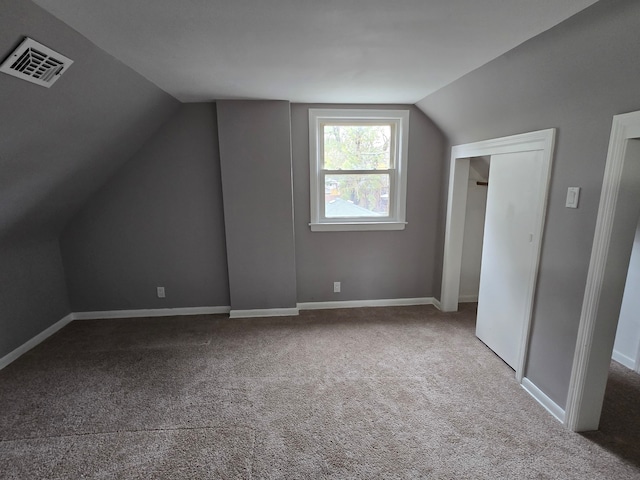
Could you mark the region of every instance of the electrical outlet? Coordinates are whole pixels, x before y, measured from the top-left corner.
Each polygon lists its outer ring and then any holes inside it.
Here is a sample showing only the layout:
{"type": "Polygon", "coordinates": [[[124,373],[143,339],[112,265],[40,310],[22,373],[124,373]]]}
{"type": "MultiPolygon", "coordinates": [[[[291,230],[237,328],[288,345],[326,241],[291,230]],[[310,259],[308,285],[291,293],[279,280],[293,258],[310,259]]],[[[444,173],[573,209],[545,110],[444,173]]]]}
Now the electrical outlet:
{"type": "Polygon", "coordinates": [[[165,287],[157,287],[157,294],[158,298],[165,298],[165,287]]]}
{"type": "Polygon", "coordinates": [[[334,282],[334,293],[340,293],[341,291],[341,282],[334,282]]]}

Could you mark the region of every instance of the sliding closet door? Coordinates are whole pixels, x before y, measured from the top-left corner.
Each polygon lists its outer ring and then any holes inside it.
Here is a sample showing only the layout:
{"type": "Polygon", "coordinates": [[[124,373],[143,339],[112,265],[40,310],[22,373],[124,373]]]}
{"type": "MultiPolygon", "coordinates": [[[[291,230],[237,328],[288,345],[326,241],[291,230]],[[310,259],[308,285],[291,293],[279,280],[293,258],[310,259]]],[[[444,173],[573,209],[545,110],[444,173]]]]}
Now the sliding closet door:
{"type": "Polygon", "coordinates": [[[511,367],[516,369],[530,309],[530,302],[535,280],[536,254],[533,244],[536,218],[536,206],[540,203],[542,156],[541,151],[532,151],[491,156],[479,294],[476,335],[511,367]]]}

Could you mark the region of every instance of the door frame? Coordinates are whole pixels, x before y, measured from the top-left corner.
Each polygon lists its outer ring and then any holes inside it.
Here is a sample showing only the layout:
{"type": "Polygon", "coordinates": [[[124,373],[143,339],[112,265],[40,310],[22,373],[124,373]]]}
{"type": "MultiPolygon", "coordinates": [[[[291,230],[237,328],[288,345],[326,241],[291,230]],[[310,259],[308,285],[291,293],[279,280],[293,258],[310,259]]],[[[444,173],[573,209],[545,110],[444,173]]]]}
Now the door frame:
{"type": "Polygon", "coordinates": [[[614,220],[618,210],[618,201],[623,183],[623,172],[626,162],[630,160],[627,155],[627,148],[629,141],[640,138],[640,111],[614,116],[611,132],[593,244],[579,326],[565,414],[565,426],[574,431],[586,431],[598,429],[615,335],[615,328],[611,329],[613,321],[617,325],[620,303],[617,304],[618,312],[616,316],[616,302],[607,300],[613,295],[607,290],[603,291],[603,286],[609,278],[605,275],[609,258],[610,244],[618,238],[614,229],[614,220]]]}
{"type": "Polygon", "coordinates": [[[541,202],[536,206],[533,245],[535,253],[535,265],[529,277],[527,308],[528,312],[521,336],[516,372],[516,378],[520,383],[523,379],[525,362],[538,272],[547,206],[552,163],[555,142],[556,128],[526,133],[454,146],[451,153],[446,221],[442,282],[440,306],[444,312],[458,311],[461,267],[467,197],[470,158],[509,153],[516,153],[532,151],[542,151],[540,194],[541,202]]]}

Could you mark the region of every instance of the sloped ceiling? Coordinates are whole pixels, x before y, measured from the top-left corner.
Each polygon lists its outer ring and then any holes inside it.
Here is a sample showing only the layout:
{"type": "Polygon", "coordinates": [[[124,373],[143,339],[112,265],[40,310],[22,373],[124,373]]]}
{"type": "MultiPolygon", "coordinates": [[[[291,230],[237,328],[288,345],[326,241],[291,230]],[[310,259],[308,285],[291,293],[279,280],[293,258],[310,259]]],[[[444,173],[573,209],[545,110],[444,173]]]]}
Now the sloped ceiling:
{"type": "Polygon", "coordinates": [[[132,70],[94,45],[75,31],[30,1],[18,0],[3,0],[0,12],[0,57],[7,57],[26,35],[76,61],[69,70],[49,89],[0,73],[0,238],[15,234],[33,235],[37,233],[57,234],[69,218],[110,175],[137,150],[151,133],[175,111],[179,102],[132,70]]]}
{"type": "Polygon", "coordinates": [[[591,5],[597,0],[276,0],[269,1],[247,0],[34,0],[40,5],[181,101],[204,101],[220,98],[248,98],[281,99],[297,102],[375,103],[413,103],[591,5]]]}
{"type": "Polygon", "coordinates": [[[0,73],[0,238],[11,233],[58,232],[91,194],[109,178],[179,106],[174,96],[186,102],[217,98],[280,98],[294,101],[339,102],[412,102],[582,9],[595,0],[455,0],[385,2],[381,0],[274,1],[166,0],[37,0],[48,12],[29,0],[2,0],[0,15],[0,57],[7,57],[26,35],[76,61],[68,71],[50,90],[0,73]]]}

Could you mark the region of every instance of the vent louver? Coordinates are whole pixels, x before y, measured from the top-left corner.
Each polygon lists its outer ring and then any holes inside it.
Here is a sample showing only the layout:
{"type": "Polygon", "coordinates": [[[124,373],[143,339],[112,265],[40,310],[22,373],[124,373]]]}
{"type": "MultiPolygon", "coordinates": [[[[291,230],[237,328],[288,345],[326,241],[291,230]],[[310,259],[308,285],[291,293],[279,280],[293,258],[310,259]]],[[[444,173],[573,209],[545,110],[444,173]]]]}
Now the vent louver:
{"type": "Polygon", "coordinates": [[[27,37],[21,44],[0,66],[0,71],[5,73],[48,88],[56,82],[63,72],[67,70],[73,61],[66,57],[37,42],[32,39],[27,37]]]}

